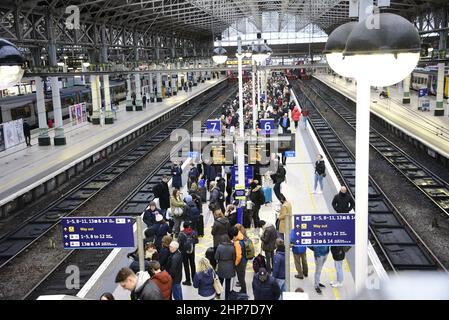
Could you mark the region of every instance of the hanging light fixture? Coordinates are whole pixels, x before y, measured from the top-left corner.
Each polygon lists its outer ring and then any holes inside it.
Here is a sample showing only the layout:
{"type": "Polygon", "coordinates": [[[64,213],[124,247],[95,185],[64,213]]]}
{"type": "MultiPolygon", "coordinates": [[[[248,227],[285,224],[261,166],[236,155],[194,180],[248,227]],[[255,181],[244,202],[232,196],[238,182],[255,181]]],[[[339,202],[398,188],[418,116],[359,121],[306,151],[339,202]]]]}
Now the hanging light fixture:
{"type": "Polygon", "coordinates": [[[25,63],[25,59],[15,45],[8,41],[0,38],[0,90],[2,90],[10,87],[18,82],[22,79],[24,72],[23,64],[25,63]]]}
{"type": "Polygon", "coordinates": [[[273,52],[273,50],[268,46],[267,41],[265,38],[264,43],[268,56],[271,56],[273,52]]]}
{"type": "Polygon", "coordinates": [[[254,44],[253,42],[251,46],[247,46],[246,50],[244,52],[245,57],[247,58],[251,58],[253,53],[253,48],[254,44]]]}
{"type": "Polygon", "coordinates": [[[263,63],[269,56],[267,50],[267,49],[263,43],[262,42],[261,37],[261,33],[257,33],[258,44],[254,45],[253,53],[253,57],[256,62],[259,63],[263,63]]]}
{"type": "Polygon", "coordinates": [[[330,67],[337,73],[345,77],[352,77],[350,66],[348,66],[348,60],[344,58],[343,53],[345,49],[348,38],[353,29],[357,24],[357,22],[349,22],[338,27],[330,34],[326,43],[325,49],[323,52],[326,56],[327,61],[330,67]]]}
{"type": "Polygon", "coordinates": [[[212,57],[213,61],[217,64],[223,64],[227,61],[228,57],[227,56],[227,52],[222,46],[221,41],[221,37],[218,38],[219,44],[219,46],[215,48],[214,48],[212,57]]]}
{"type": "Polygon", "coordinates": [[[358,23],[349,35],[343,55],[347,61],[349,72],[358,78],[365,77],[374,86],[389,86],[397,83],[401,81],[411,73],[419,61],[421,49],[421,43],[419,34],[417,30],[411,22],[401,16],[389,13],[381,13],[379,16],[379,27],[368,28],[366,20],[358,23]]]}

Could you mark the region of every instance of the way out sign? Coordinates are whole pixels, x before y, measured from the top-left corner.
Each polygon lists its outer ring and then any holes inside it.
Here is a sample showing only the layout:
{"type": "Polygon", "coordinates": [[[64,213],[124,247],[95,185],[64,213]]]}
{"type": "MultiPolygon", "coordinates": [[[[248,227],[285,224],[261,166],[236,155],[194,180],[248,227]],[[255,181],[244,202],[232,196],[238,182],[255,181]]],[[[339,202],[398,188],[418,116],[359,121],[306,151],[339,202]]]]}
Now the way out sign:
{"type": "Polygon", "coordinates": [[[297,245],[324,246],[348,246],[355,245],[355,214],[344,213],[346,214],[316,214],[294,215],[294,227],[295,233],[294,244],[297,245]]]}
{"type": "Polygon", "coordinates": [[[76,218],[61,218],[63,237],[64,249],[102,249],[125,248],[134,248],[134,237],[133,226],[135,219],[128,217],[78,217],[76,218]]]}

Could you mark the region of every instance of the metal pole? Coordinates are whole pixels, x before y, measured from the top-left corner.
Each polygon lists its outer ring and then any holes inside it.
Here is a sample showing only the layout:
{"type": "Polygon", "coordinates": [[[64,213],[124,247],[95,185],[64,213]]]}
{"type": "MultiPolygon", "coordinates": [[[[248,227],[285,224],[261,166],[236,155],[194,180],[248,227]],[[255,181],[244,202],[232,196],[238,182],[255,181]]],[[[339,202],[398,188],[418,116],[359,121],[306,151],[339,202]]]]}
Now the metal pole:
{"type": "Polygon", "coordinates": [[[257,70],[256,67],[254,59],[252,59],[252,93],[253,111],[253,129],[256,130],[257,115],[256,100],[255,86],[256,76],[255,78],[256,70],[257,70]]]}
{"type": "Polygon", "coordinates": [[[356,293],[359,294],[363,289],[367,277],[368,255],[368,185],[369,163],[369,136],[370,114],[370,87],[369,80],[365,79],[357,79],[357,102],[356,115],[357,119],[356,128],[356,157],[355,206],[356,210],[355,231],[355,279],[356,293]]]}
{"type": "Polygon", "coordinates": [[[242,66],[242,62],[243,56],[241,46],[241,39],[242,38],[238,37],[238,53],[236,54],[238,61],[238,72],[239,94],[239,136],[237,140],[238,158],[238,180],[240,185],[245,185],[245,167],[244,146],[244,129],[243,106],[243,84],[242,73],[243,75],[242,66]]]}
{"type": "Polygon", "coordinates": [[[137,216],[136,218],[137,234],[138,254],[139,260],[139,270],[141,271],[145,271],[144,258],[144,254],[143,235],[143,221],[141,216],[137,216]]]}
{"type": "Polygon", "coordinates": [[[286,292],[290,292],[290,251],[291,253],[290,246],[290,233],[292,228],[291,226],[291,222],[292,216],[288,213],[286,217],[286,222],[284,238],[285,252],[285,290],[286,292]]]}

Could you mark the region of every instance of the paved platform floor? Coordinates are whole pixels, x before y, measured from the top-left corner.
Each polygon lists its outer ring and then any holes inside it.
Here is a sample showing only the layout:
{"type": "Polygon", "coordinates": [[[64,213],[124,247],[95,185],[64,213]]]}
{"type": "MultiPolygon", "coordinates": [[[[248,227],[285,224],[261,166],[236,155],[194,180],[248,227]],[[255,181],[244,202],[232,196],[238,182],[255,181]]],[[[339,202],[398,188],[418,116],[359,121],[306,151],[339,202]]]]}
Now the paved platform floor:
{"type": "Polygon", "coordinates": [[[10,201],[39,184],[39,181],[45,181],[56,175],[57,171],[70,166],[79,161],[82,157],[101,149],[106,144],[125,135],[131,130],[168,111],[212,87],[226,78],[222,77],[201,83],[190,92],[180,91],[178,95],[170,97],[159,103],[151,103],[142,111],[125,112],[125,101],[119,107],[117,114],[117,120],[111,125],[94,125],[87,123],[74,127],[69,124],[64,126],[67,145],[61,146],[38,146],[37,135],[32,136],[31,147],[26,147],[24,143],[0,153],[0,204],[10,201]]]}

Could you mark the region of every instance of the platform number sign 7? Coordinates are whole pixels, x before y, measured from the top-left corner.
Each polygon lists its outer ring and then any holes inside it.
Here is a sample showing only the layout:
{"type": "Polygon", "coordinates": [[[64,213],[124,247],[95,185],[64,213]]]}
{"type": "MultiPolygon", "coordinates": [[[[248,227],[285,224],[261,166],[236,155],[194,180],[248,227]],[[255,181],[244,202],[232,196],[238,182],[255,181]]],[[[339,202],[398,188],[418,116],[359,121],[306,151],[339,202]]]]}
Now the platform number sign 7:
{"type": "Polygon", "coordinates": [[[207,120],[206,125],[207,133],[212,134],[220,134],[221,132],[221,121],[219,120],[207,120]]]}
{"type": "Polygon", "coordinates": [[[274,129],[274,119],[261,119],[260,122],[260,128],[262,132],[263,133],[267,134],[271,134],[274,129]]]}

